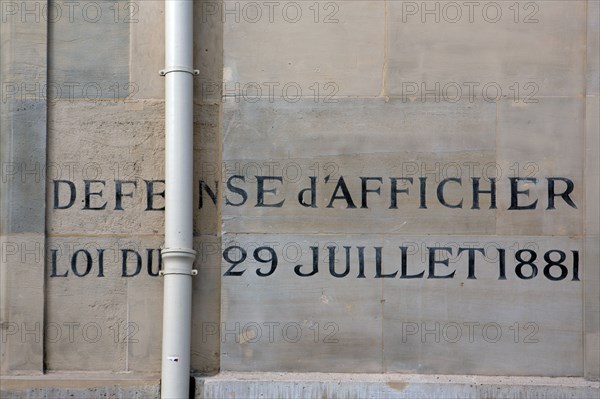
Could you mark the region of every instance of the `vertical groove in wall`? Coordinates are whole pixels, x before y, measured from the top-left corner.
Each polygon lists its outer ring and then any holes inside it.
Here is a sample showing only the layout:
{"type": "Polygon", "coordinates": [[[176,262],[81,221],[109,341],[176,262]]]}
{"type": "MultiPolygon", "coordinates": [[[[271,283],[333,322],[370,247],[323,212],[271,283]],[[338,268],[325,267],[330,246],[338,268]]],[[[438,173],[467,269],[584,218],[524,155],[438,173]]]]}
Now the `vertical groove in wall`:
{"type": "MultiPolygon", "coordinates": [[[[584,80],[583,89],[583,97],[584,101],[583,112],[583,127],[584,131],[583,138],[583,150],[582,171],[582,175],[584,182],[586,179],[586,173],[585,169],[587,154],[587,135],[585,131],[587,124],[587,108],[586,104],[587,90],[587,84],[586,79],[588,68],[587,64],[588,52],[587,44],[588,40],[588,22],[589,17],[588,12],[589,4],[589,0],[585,1],[585,17],[584,38],[583,36],[585,52],[584,53],[582,76],[584,80]]],[[[586,302],[585,298],[586,294],[586,285],[585,270],[582,282],[581,298],[582,302],[581,310],[582,316],[582,324],[581,328],[582,334],[582,340],[584,347],[584,355],[581,360],[581,367],[585,376],[586,372],[586,310],[586,302]]],[[[585,260],[585,254],[587,249],[585,245],[587,234],[586,235],[585,223],[582,223],[581,228],[581,233],[583,248],[583,254],[585,260]]],[[[584,184],[584,190],[582,211],[584,216],[584,221],[587,214],[587,204],[585,192],[587,188],[584,184]]]]}
{"type": "MultiPolygon", "coordinates": [[[[47,287],[48,285],[46,269],[47,270],[46,264],[47,254],[49,246],[47,228],[44,228],[44,249],[43,253],[44,271],[43,296],[44,297],[43,316],[43,331],[45,331],[46,324],[48,320],[48,313],[47,302],[48,292],[47,287]]],[[[52,65],[51,50],[51,45],[53,37],[52,32],[53,23],[48,20],[46,30],[47,39],[46,48],[46,59],[47,63],[46,68],[46,75],[45,79],[48,84],[45,93],[47,99],[48,97],[48,87],[52,81],[50,80],[52,65]]],[[[46,113],[47,117],[46,122],[45,153],[46,160],[49,160],[49,143],[48,136],[51,120],[51,105],[48,101],[46,105],[46,113]]],[[[46,335],[44,334],[42,338],[42,358],[43,356],[42,369],[45,374],[48,367],[47,360],[47,356],[46,335]]],[[[48,206],[46,201],[46,204],[44,217],[45,223],[48,218],[48,206]]],[[[45,199],[49,198],[49,193],[47,185],[45,191],[45,199]]]]}
{"type": "MultiPolygon", "coordinates": [[[[47,22],[35,11],[28,13],[11,13],[5,7],[0,29],[1,31],[2,107],[0,111],[2,176],[1,189],[1,224],[0,231],[3,250],[1,267],[2,287],[2,316],[3,328],[17,330],[21,335],[2,344],[2,358],[0,362],[1,373],[40,373],[43,369],[44,260],[45,213],[46,127],[47,116],[46,99],[41,90],[46,86],[47,51],[47,22]]],[[[10,5],[31,10],[41,10],[41,3],[32,1],[24,1],[10,5]]]]}
{"type": "Polygon", "coordinates": [[[582,172],[584,182],[583,209],[583,222],[582,231],[584,268],[583,272],[582,309],[584,354],[583,363],[584,377],[589,380],[600,381],[600,295],[599,291],[600,273],[598,262],[598,257],[600,242],[598,219],[600,212],[598,203],[600,172],[600,166],[598,160],[598,151],[600,138],[599,101],[599,85],[600,55],[598,49],[600,45],[600,6],[597,0],[587,0],[585,10],[586,17],[584,41],[585,51],[583,76],[584,80],[583,98],[584,102],[584,128],[582,172]]]}
{"type": "MultiPolygon", "coordinates": [[[[0,162],[3,165],[10,160],[10,153],[7,151],[12,147],[10,131],[10,124],[8,104],[3,95],[0,101],[0,162]]],[[[8,231],[8,227],[10,224],[10,211],[8,194],[10,191],[10,180],[2,178],[0,182],[0,237],[3,237],[8,231]]],[[[3,22],[0,26],[0,74],[3,78],[8,75],[7,65],[11,57],[10,53],[12,48],[10,38],[11,34],[9,29],[11,25],[3,22]]],[[[5,324],[8,320],[8,300],[7,267],[3,257],[0,261],[0,328],[5,328],[5,324]]],[[[4,360],[4,353],[0,352],[2,356],[4,360]]]]}
{"type": "Polygon", "coordinates": [[[384,22],[383,26],[384,32],[384,38],[383,47],[384,45],[383,53],[384,55],[382,71],[382,85],[381,92],[380,96],[387,97],[386,88],[386,83],[388,63],[388,8],[388,4],[387,0],[384,0],[384,22]]]}

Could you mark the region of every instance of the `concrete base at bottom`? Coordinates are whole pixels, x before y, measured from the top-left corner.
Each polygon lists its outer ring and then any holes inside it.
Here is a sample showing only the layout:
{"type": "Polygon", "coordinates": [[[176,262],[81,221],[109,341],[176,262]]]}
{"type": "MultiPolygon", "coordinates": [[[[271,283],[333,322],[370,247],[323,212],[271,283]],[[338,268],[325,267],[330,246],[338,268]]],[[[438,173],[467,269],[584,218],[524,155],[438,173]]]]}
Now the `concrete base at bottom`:
{"type": "Polygon", "coordinates": [[[223,372],[214,377],[196,377],[196,398],[385,398],[420,398],[554,398],[600,398],[600,383],[588,381],[581,378],[513,377],[426,375],[389,374],[283,373],[245,373],[223,372]]]}
{"type": "Polygon", "coordinates": [[[119,398],[134,399],[159,398],[160,386],[160,375],[120,373],[93,373],[89,372],[73,373],[52,372],[47,374],[11,375],[0,375],[0,399],[7,399],[92,399],[100,398],[105,399],[115,399],[119,398]]]}
{"type": "MultiPolygon", "coordinates": [[[[395,374],[345,374],[323,373],[257,373],[223,372],[214,376],[195,376],[195,398],[362,398],[534,398],[538,399],[549,398],[600,398],[600,383],[577,378],[517,377],[462,376],[395,374]]],[[[159,376],[150,375],[76,373],[51,373],[43,375],[13,376],[0,376],[0,399],[19,398],[79,398],[158,398],[160,389],[159,376]]]]}

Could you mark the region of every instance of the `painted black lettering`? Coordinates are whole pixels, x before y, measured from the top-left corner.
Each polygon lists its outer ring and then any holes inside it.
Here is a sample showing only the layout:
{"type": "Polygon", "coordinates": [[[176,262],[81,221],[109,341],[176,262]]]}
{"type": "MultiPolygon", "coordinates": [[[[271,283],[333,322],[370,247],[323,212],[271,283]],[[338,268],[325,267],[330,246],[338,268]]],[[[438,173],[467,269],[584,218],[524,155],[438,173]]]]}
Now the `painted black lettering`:
{"type": "Polygon", "coordinates": [[[442,180],[439,184],[437,188],[437,197],[440,203],[444,206],[450,208],[462,208],[463,202],[462,198],[458,204],[448,204],[446,200],[445,199],[444,192],[444,188],[447,183],[452,182],[459,183],[457,184],[462,185],[461,179],[457,178],[449,178],[442,180]]]}
{"type": "Polygon", "coordinates": [[[264,189],[265,181],[277,181],[281,183],[283,182],[282,176],[256,176],[257,182],[257,202],[255,207],[282,207],[285,200],[281,200],[280,202],[268,204],[269,203],[265,203],[265,193],[276,195],[277,193],[277,188],[268,189],[264,189]]]}
{"type": "Polygon", "coordinates": [[[496,182],[495,178],[490,178],[490,190],[480,190],[480,178],[474,177],[472,178],[473,196],[473,204],[471,209],[480,209],[479,200],[479,194],[490,194],[490,205],[489,209],[497,209],[496,204],[496,182]]]}
{"type": "Polygon", "coordinates": [[[449,265],[449,260],[448,258],[441,260],[436,260],[436,251],[443,251],[448,253],[452,255],[452,247],[428,247],[429,267],[429,272],[428,279],[439,279],[454,278],[455,271],[449,274],[440,276],[435,274],[435,265],[440,264],[445,265],[447,268],[449,265]]]}
{"type": "Polygon", "coordinates": [[[137,182],[132,180],[128,181],[116,180],[115,183],[115,210],[124,210],[122,206],[122,198],[125,197],[133,198],[133,191],[127,193],[123,193],[123,184],[133,184],[135,189],[137,186],[137,182]]]}
{"type": "Polygon", "coordinates": [[[548,205],[547,209],[555,209],[555,197],[560,196],[567,204],[573,208],[577,209],[576,205],[570,196],[574,189],[574,185],[573,181],[567,178],[555,177],[547,178],[548,182],[548,205]],[[556,193],[555,184],[556,181],[560,181],[565,182],[566,186],[565,190],[561,193],[556,193]]]}
{"type": "Polygon", "coordinates": [[[523,190],[519,190],[518,185],[519,181],[526,181],[534,183],[532,184],[537,184],[537,179],[532,177],[510,177],[511,189],[511,206],[507,209],[512,210],[520,210],[535,209],[537,205],[538,200],[537,199],[532,203],[528,205],[518,205],[518,194],[525,194],[528,198],[530,189],[523,190]]]}
{"type": "Polygon", "coordinates": [[[309,188],[302,189],[298,195],[298,201],[302,206],[306,207],[317,208],[316,198],[317,192],[316,184],[317,182],[317,176],[311,176],[310,179],[311,183],[309,188]],[[305,193],[310,191],[310,202],[308,203],[304,201],[305,193]]]}
{"type": "Polygon", "coordinates": [[[74,203],[76,198],[76,188],[74,183],[70,181],[66,180],[53,180],[54,192],[54,209],[67,209],[71,207],[74,203]],[[59,190],[60,185],[64,185],[66,184],[69,188],[69,202],[65,205],[61,205],[60,202],[60,188],[59,190]]]}
{"type": "Polygon", "coordinates": [[[159,192],[155,192],[155,186],[154,188],[155,183],[161,183],[164,187],[165,181],[163,180],[143,180],[146,184],[146,200],[147,206],[145,210],[148,211],[164,211],[165,207],[163,206],[159,208],[154,208],[154,197],[158,196],[159,197],[165,198],[165,190],[159,192]]]}
{"type": "Polygon", "coordinates": [[[408,181],[412,186],[413,182],[413,177],[402,177],[398,178],[394,177],[390,177],[391,186],[390,201],[390,205],[389,209],[398,209],[397,202],[397,193],[409,194],[409,188],[397,189],[398,181],[408,181]]]}
{"type": "Polygon", "coordinates": [[[240,206],[244,204],[247,200],[248,196],[246,191],[239,187],[233,185],[232,181],[235,179],[242,180],[240,181],[245,182],[245,177],[240,175],[232,175],[227,181],[227,188],[230,192],[238,194],[241,198],[240,202],[236,203],[232,203],[226,195],[225,201],[226,205],[236,206],[240,206]]]}
{"type": "Polygon", "coordinates": [[[344,179],[341,175],[334,190],[334,191],[327,208],[333,208],[333,202],[338,199],[344,199],[347,205],[346,209],[355,209],[356,207],[353,201],[344,179]],[[337,195],[339,189],[342,191],[342,195],[340,196],[337,195]]]}

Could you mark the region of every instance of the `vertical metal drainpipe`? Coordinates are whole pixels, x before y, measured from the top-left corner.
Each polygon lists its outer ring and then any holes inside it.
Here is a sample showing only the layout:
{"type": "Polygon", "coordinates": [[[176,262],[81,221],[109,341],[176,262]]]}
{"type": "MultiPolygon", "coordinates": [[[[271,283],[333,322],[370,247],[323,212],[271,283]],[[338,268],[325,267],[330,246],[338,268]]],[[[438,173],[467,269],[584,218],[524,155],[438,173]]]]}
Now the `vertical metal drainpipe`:
{"type": "Polygon", "coordinates": [[[162,252],[164,284],[162,359],[161,382],[161,398],[187,399],[189,394],[191,330],[192,277],[197,272],[192,269],[196,253],[193,249],[193,77],[199,73],[193,69],[193,0],[165,0],[165,44],[166,48],[165,69],[159,73],[165,78],[165,246],[162,252]]]}

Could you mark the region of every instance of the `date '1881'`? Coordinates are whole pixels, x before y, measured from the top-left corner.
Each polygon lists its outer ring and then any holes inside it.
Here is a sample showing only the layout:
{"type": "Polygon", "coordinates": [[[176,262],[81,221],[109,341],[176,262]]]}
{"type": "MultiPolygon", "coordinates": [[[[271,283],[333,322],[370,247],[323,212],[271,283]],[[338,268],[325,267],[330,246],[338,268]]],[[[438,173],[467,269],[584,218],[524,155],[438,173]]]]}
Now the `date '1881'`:
{"type": "MultiPolygon", "coordinates": [[[[397,252],[398,266],[393,270],[383,271],[383,247],[343,246],[340,252],[336,246],[326,246],[326,256],[321,260],[318,246],[309,247],[312,258],[311,264],[292,264],[294,273],[300,277],[309,277],[319,274],[321,265],[332,277],[379,278],[419,279],[454,279],[457,272],[450,263],[456,261],[451,257],[460,257],[464,252],[467,256],[466,279],[477,279],[478,259],[484,258],[489,266],[490,262],[484,248],[468,247],[459,247],[456,253],[452,247],[427,247],[427,261],[422,266],[409,262],[409,247],[399,246],[397,252]],[[375,259],[365,263],[365,256],[375,259]]],[[[497,280],[506,280],[514,275],[519,279],[526,280],[534,279],[539,274],[551,281],[559,281],[567,279],[571,281],[579,281],[579,251],[572,249],[569,253],[556,249],[551,249],[540,255],[533,249],[522,249],[515,252],[514,256],[508,257],[506,249],[496,248],[497,254],[494,262],[497,269],[497,280]]],[[[277,252],[270,246],[259,246],[249,253],[243,246],[234,245],[223,249],[223,258],[229,265],[223,276],[243,276],[248,270],[248,262],[253,261],[260,265],[255,271],[258,277],[267,277],[273,275],[280,264],[277,252]]]]}

